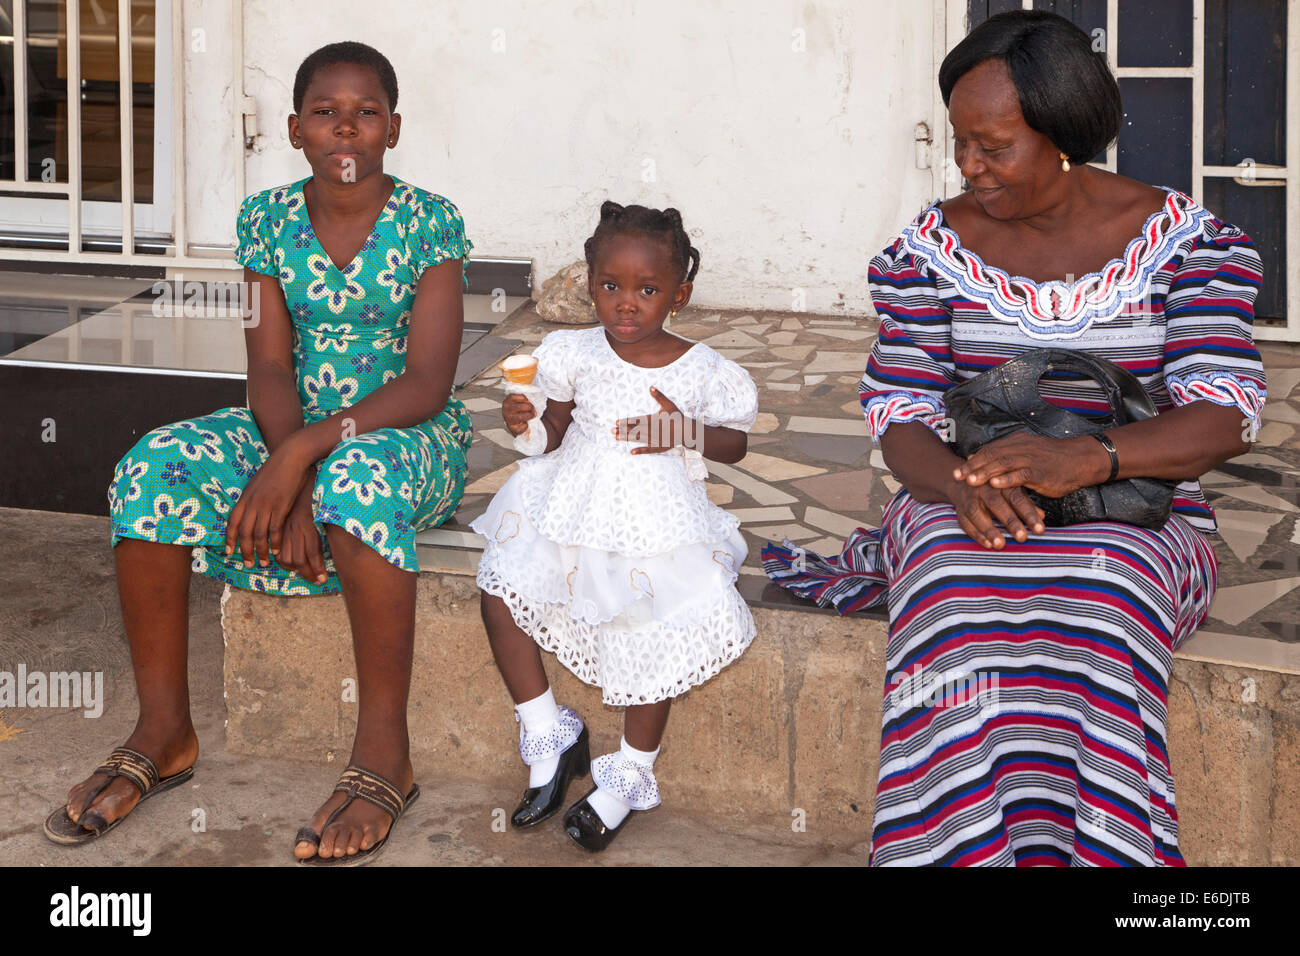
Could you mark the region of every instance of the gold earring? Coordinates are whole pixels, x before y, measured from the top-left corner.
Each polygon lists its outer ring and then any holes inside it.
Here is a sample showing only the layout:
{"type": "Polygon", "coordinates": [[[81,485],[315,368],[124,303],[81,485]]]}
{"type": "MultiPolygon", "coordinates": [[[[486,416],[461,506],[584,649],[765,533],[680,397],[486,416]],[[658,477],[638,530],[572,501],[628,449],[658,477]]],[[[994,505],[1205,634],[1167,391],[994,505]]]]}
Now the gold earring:
{"type": "Polygon", "coordinates": [[[673,310],[671,311],[670,312],[670,317],[674,317],[674,319],[677,315],[677,311],[673,310]]]}
{"type": "Polygon", "coordinates": [[[1061,165],[1063,172],[1068,172],[1071,168],[1068,157],[1064,152],[1060,152],[1059,156],[1062,161],[1061,165]]]}

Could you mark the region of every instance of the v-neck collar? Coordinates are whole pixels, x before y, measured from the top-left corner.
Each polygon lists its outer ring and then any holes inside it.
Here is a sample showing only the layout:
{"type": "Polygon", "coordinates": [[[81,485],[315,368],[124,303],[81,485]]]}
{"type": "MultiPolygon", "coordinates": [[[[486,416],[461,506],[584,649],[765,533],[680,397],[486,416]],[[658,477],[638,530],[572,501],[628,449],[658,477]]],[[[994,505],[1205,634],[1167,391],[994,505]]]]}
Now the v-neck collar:
{"type": "Polygon", "coordinates": [[[305,186],[313,177],[309,176],[294,184],[295,190],[301,201],[289,210],[291,217],[303,224],[310,231],[313,243],[330,266],[344,276],[348,276],[355,270],[358,260],[376,237],[381,225],[392,219],[398,207],[398,197],[405,184],[397,177],[389,173],[385,173],[392,181],[392,190],[365,239],[352,258],[344,266],[339,266],[325,249],[310,218],[305,195],[305,186]]]}

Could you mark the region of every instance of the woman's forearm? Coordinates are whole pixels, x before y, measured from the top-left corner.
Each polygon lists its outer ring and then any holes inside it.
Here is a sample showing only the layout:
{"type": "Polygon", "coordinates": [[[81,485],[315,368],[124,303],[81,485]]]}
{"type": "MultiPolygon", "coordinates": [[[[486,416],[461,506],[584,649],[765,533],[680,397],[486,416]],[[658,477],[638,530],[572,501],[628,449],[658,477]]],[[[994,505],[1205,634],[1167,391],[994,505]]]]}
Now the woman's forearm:
{"type": "Polygon", "coordinates": [[[341,442],[355,436],[385,428],[408,428],[438,416],[446,406],[451,390],[450,378],[441,384],[408,367],[401,375],[370,393],[354,405],[342,409],[326,418],[301,428],[293,437],[306,461],[315,462],[325,457],[341,442]]]}
{"type": "MultiPolygon", "coordinates": [[[[1219,405],[1202,400],[1166,411],[1153,418],[1108,430],[1107,434],[1115,444],[1119,467],[1118,479],[1144,477],[1177,480],[1195,479],[1232,458],[1249,450],[1250,422],[1237,407],[1219,405]]],[[[1104,481],[1109,473],[1109,457],[1094,439],[1101,453],[1092,452],[1093,458],[1104,469],[1099,480],[1104,481]]]]}
{"type": "MultiPolygon", "coordinates": [[[[937,468],[943,461],[942,444],[919,423],[892,426],[885,434],[886,461],[915,497],[940,494],[942,483],[954,468],[961,479],[978,486],[988,481],[995,487],[1025,486],[1054,498],[1078,488],[1098,485],[1110,480],[1112,465],[1108,450],[1091,435],[1055,439],[1020,430],[984,446],[965,461],[948,451],[948,467],[937,468]]],[[[1115,480],[1143,477],[1178,481],[1194,479],[1247,449],[1251,425],[1237,409],[1200,400],[1146,420],[1106,430],[1114,445],[1118,464],[1115,480]]],[[[938,497],[921,500],[944,500],[938,497]]]]}
{"type": "Polygon", "coordinates": [[[268,364],[249,368],[247,382],[249,407],[269,452],[274,453],[291,434],[301,430],[304,420],[294,372],[278,364],[268,364]]]}
{"type": "Polygon", "coordinates": [[[397,377],[366,395],[360,401],[304,428],[292,438],[308,461],[317,461],[330,453],[339,443],[357,435],[388,428],[409,428],[441,415],[451,397],[463,325],[463,311],[461,287],[462,264],[459,259],[449,259],[426,269],[418,283],[410,317],[404,370],[397,377]]]}
{"type": "Polygon", "coordinates": [[[951,490],[954,483],[953,470],[965,460],[957,455],[927,426],[920,422],[899,422],[889,426],[881,437],[880,448],[886,464],[898,480],[916,500],[925,503],[951,503],[951,490]]]}
{"type": "Polygon", "coordinates": [[[280,450],[290,436],[301,430],[304,420],[294,369],[291,322],[283,293],[277,278],[244,268],[244,301],[254,303],[256,321],[245,328],[247,356],[247,391],[249,408],[270,454],[280,450]]]}

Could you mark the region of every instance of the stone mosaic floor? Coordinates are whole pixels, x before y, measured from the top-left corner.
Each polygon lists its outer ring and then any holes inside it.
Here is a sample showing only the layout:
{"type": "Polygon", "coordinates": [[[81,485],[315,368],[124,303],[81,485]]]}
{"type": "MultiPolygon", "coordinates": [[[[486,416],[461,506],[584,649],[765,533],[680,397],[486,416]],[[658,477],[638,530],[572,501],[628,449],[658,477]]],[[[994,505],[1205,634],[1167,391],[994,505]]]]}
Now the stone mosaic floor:
{"type": "MultiPolygon", "coordinates": [[[[884,505],[900,487],[868,439],[857,399],[857,386],[875,330],[874,321],[799,313],[745,313],[687,309],[670,326],[674,334],[704,342],[744,366],[758,383],[760,415],[750,436],[748,457],[734,466],[708,462],[710,499],[739,518],[750,549],[740,580],[740,591],[753,603],[830,614],[768,582],[758,555],[765,541],[787,538],[817,553],[838,554],[845,537],[858,526],[878,526],[884,505]]],[[[1206,491],[1219,516],[1220,589],[1209,622],[1179,651],[1182,656],[1300,672],[1300,435],[1300,348],[1268,342],[1262,345],[1269,376],[1269,400],[1256,451],[1226,464],[1205,478],[1206,491]]],[[[467,527],[511,474],[518,458],[500,415],[499,375],[491,368],[458,392],[473,415],[477,435],[469,456],[471,473],[463,501],[453,521],[420,535],[421,569],[474,573],[482,540],[467,527]]],[[[556,326],[526,308],[511,316],[492,333],[523,341],[522,349],[531,348],[556,326]]]]}

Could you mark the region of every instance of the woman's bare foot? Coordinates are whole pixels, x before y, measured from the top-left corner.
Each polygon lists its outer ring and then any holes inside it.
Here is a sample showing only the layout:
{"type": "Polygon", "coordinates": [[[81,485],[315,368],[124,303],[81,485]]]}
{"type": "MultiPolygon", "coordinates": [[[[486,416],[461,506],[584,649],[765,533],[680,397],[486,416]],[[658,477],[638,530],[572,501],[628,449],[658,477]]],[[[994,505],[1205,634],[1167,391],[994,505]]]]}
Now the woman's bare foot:
{"type": "MultiPolygon", "coordinates": [[[[335,792],[318,810],[310,823],[310,828],[321,835],[319,850],[306,841],[297,842],[293,855],[300,860],[316,856],[338,858],[368,850],[385,837],[394,820],[381,808],[365,800],[355,799],[329,826],[322,830],[330,814],[347,800],[347,793],[335,792]]],[[[350,763],[390,780],[401,792],[404,797],[410,792],[414,778],[412,765],[407,755],[387,757],[369,748],[364,752],[359,747],[353,751],[350,763]]]]}
{"type": "MultiPolygon", "coordinates": [[[[128,814],[140,800],[141,793],[132,782],[122,777],[114,779],[97,795],[89,807],[85,807],[87,797],[109,777],[101,773],[96,773],[77,784],[70,790],[66,806],[68,816],[75,822],[83,822],[83,806],[86,818],[95,814],[96,829],[101,829],[128,814]]],[[[197,737],[191,724],[187,723],[181,730],[171,729],[165,732],[137,727],[124,744],[152,759],[162,779],[180,772],[196,763],[199,750],[197,737]]]]}

